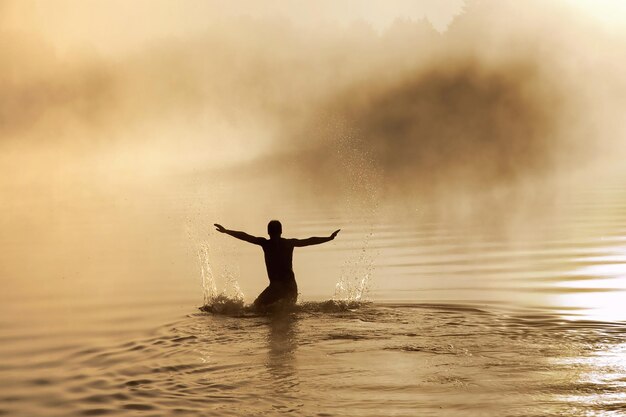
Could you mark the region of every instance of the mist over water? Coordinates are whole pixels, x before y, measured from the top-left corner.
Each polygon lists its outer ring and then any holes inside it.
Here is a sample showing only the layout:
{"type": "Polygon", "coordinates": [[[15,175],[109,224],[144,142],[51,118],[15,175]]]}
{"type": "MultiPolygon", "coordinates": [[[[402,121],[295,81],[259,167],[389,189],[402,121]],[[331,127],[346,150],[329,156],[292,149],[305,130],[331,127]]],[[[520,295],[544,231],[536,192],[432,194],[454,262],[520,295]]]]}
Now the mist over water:
{"type": "Polygon", "coordinates": [[[202,2],[8,1],[0,0],[0,415],[334,415],[611,415],[622,411],[626,268],[625,77],[626,33],[593,17],[611,2],[598,0],[595,9],[575,0],[547,2],[477,1],[316,2],[317,14],[304,2],[202,2]],[[262,250],[214,231],[213,223],[265,237],[269,219],[281,219],[286,237],[326,236],[342,228],[335,241],[294,251],[294,268],[300,294],[297,306],[280,314],[261,315],[246,308],[268,284],[262,250]]]}

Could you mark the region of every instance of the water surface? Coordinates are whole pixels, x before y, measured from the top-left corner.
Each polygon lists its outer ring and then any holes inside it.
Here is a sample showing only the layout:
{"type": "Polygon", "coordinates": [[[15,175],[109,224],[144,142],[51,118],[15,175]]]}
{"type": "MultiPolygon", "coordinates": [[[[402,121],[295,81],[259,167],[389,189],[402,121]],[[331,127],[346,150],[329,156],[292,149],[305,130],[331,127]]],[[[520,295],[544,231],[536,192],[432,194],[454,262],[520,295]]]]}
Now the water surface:
{"type": "Polygon", "coordinates": [[[238,310],[223,315],[198,311],[204,300],[198,246],[204,243],[217,293],[237,282],[248,303],[266,285],[261,252],[256,248],[210,232],[213,221],[261,234],[268,214],[264,210],[246,218],[250,204],[231,210],[225,198],[216,199],[205,190],[163,194],[157,189],[117,191],[100,200],[92,196],[72,208],[48,198],[3,202],[4,226],[9,232],[1,236],[3,292],[0,309],[0,414],[15,416],[145,415],[312,415],[327,416],[434,415],[503,416],[561,415],[619,415],[626,406],[626,343],[626,310],[623,306],[626,277],[626,187],[610,186],[575,190],[560,206],[557,215],[527,233],[512,235],[492,228],[449,223],[428,215],[417,214],[401,218],[385,214],[384,207],[362,212],[349,205],[322,210],[287,204],[279,215],[289,236],[302,237],[344,229],[335,242],[295,252],[295,267],[301,293],[301,308],[282,315],[257,315],[238,310]],[[349,306],[324,302],[333,298],[353,300],[349,306]]]}

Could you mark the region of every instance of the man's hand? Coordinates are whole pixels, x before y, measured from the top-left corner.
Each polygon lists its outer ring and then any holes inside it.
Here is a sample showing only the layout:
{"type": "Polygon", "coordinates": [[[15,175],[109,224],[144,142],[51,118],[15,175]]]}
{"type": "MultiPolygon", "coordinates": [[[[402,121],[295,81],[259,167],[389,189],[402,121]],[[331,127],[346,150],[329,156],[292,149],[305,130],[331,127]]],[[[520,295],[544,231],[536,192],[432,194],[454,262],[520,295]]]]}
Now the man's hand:
{"type": "Polygon", "coordinates": [[[215,225],[217,231],[221,233],[226,233],[226,230],[222,225],[218,224],[214,224],[214,227],[215,225]]]}
{"type": "Polygon", "coordinates": [[[339,229],[335,231],[331,234],[330,238],[331,238],[332,241],[335,238],[340,231],[342,229],[339,229]]]}

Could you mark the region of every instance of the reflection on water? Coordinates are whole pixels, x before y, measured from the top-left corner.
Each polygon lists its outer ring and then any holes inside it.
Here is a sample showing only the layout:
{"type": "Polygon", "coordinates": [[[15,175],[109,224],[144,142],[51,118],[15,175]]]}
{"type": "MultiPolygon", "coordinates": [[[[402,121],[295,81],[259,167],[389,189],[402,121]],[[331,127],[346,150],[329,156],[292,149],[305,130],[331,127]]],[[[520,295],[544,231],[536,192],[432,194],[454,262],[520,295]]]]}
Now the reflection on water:
{"type": "Polygon", "coordinates": [[[584,310],[584,316],[590,319],[611,321],[616,320],[626,321],[626,306],[624,302],[626,295],[626,246],[620,245],[626,240],[625,236],[607,240],[607,244],[616,243],[620,246],[610,246],[600,251],[596,255],[577,258],[576,262],[583,266],[571,272],[572,281],[563,281],[561,285],[576,289],[588,289],[588,291],[566,293],[559,295],[557,303],[566,306],[576,306],[584,310]]]}
{"type": "Polygon", "coordinates": [[[267,342],[268,346],[267,362],[266,362],[268,374],[271,377],[269,397],[278,396],[285,398],[289,398],[293,401],[290,405],[277,406],[276,409],[286,412],[296,411],[303,406],[299,400],[300,393],[299,388],[300,383],[297,366],[297,358],[296,353],[299,343],[297,325],[298,327],[297,317],[293,314],[285,315],[271,315],[268,319],[268,328],[267,342]]]}
{"type": "Polygon", "coordinates": [[[580,388],[572,392],[559,395],[563,401],[579,404],[579,408],[582,413],[585,409],[590,415],[618,415],[623,412],[626,404],[626,364],[625,360],[626,354],[626,343],[607,343],[596,351],[587,356],[570,358],[561,361],[560,365],[570,369],[574,377],[571,383],[580,388]]]}

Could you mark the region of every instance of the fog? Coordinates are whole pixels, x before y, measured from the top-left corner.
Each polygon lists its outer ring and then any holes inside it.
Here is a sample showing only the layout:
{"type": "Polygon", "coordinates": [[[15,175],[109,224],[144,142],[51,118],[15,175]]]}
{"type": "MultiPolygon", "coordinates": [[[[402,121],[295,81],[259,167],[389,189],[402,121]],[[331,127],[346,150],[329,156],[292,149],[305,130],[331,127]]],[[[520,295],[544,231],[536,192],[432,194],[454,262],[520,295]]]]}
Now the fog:
{"type": "MultiPolygon", "coordinates": [[[[70,51],[67,38],[62,48],[42,35],[52,24],[27,31],[19,22],[45,21],[48,6],[39,3],[3,2],[8,30],[2,31],[2,119],[3,166],[15,171],[25,166],[47,177],[49,167],[85,165],[88,172],[108,177],[156,175],[283,155],[297,163],[305,176],[322,164],[326,175],[316,176],[322,182],[335,175],[337,151],[331,149],[338,137],[349,135],[355,152],[362,153],[393,188],[479,188],[549,175],[560,169],[576,169],[609,142],[621,142],[623,123],[619,120],[624,84],[617,64],[624,61],[624,36],[608,33],[574,9],[558,2],[551,4],[503,2],[472,2],[448,13],[452,23],[439,33],[428,20],[398,17],[383,29],[363,20],[318,27],[283,17],[234,14],[232,8],[219,20],[207,18],[211,25],[201,30],[156,36],[141,42],[131,36],[135,48],[113,55],[82,40],[82,47],[70,51]],[[50,151],[61,160],[50,161],[50,151]]],[[[100,22],[88,8],[76,8],[72,22],[100,22]]],[[[95,2],[96,12],[106,6],[95,2]]]]}
{"type": "MultiPolygon", "coordinates": [[[[262,231],[264,219],[283,215],[298,199],[349,218],[357,205],[374,212],[382,201],[409,218],[418,210],[471,223],[485,224],[484,207],[491,208],[490,221],[500,225],[520,216],[533,218],[572,183],[595,182],[597,170],[620,169],[626,129],[624,118],[626,82],[620,70],[626,62],[626,34],[589,16],[572,2],[460,1],[440,2],[364,2],[358,8],[347,2],[321,2],[318,16],[302,1],[259,8],[256,2],[138,2],[128,6],[120,2],[4,1],[0,3],[0,192],[3,202],[3,227],[12,236],[36,236],[48,247],[61,236],[80,242],[84,233],[68,228],[68,220],[90,222],[98,212],[121,213],[131,217],[116,225],[105,215],[87,234],[100,238],[106,230],[182,231],[186,216],[217,217],[262,231]],[[254,196],[241,191],[238,184],[263,182],[254,196]],[[203,203],[189,203],[195,194],[203,203]]],[[[144,234],[123,243],[131,258],[144,234]]]]}

